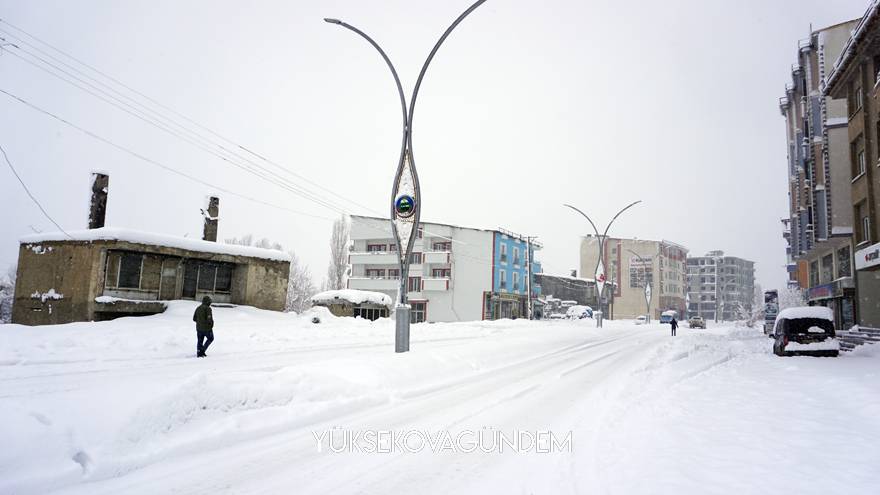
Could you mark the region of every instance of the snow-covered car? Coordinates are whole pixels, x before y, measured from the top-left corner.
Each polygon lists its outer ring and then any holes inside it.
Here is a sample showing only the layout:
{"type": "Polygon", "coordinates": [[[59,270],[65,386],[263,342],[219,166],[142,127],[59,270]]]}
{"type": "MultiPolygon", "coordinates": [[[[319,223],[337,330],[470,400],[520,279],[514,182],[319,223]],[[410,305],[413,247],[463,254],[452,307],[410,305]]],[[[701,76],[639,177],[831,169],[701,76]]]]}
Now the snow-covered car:
{"type": "Polygon", "coordinates": [[[641,325],[646,324],[648,320],[646,315],[641,315],[636,318],[635,317],[634,323],[637,325],[641,325]]]}
{"type": "Polygon", "coordinates": [[[833,320],[833,314],[830,308],[818,306],[788,308],[780,311],[776,319],[772,334],[774,339],[773,352],[778,356],[808,355],[833,357],[839,354],[839,343],[836,337],[833,320]]]}
{"type": "Polygon", "coordinates": [[[593,318],[593,311],[591,307],[587,306],[580,305],[576,305],[571,307],[567,309],[566,317],[569,319],[576,319],[593,318]]]}
{"type": "Polygon", "coordinates": [[[693,316],[688,319],[688,324],[689,328],[697,328],[706,329],[706,322],[702,316],[693,316]]]}

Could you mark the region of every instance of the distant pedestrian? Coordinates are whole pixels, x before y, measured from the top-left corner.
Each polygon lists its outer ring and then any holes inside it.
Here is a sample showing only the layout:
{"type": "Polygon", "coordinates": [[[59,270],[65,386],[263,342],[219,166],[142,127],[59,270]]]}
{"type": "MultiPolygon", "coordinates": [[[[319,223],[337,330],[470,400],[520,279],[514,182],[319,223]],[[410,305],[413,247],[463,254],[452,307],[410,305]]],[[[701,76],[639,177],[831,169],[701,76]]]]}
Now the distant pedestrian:
{"type": "Polygon", "coordinates": [[[670,322],[671,326],[671,336],[676,336],[676,331],[678,327],[678,323],[674,316],[672,318],[670,322]]]}
{"type": "Polygon", "coordinates": [[[202,301],[201,305],[197,307],[194,313],[193,320],[196,324],[197,336],[197,357],[206,357],[206,351],[214,339],[213,332],[213,327],[214,323],[211,306],[212,301],[209,296],[205,296],[202,301]]]}

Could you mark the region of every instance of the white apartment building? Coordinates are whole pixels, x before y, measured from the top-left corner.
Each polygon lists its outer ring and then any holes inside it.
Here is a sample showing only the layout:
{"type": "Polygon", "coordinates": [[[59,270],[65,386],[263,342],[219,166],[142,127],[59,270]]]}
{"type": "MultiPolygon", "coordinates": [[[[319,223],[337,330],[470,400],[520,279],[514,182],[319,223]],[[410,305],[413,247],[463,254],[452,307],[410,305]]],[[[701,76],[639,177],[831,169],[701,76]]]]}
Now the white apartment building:
{"type": "MultiPolygon", "coordinates": [[[[504,231],[474,229],[442,224],[421,222],[420,229],[412,251],[407,295],[412,311],[412,322],[444,322],[467,321],[505,317],[526,317],[528,265],[527,259],[528,245],[524,239],[504,231]]],[[[394,239],[389,219],[352,215],[351,220],[351,239],[349,288],[381,292],[397,300],[400,276],[394,239]]],[[[535,264],[532,257],[533,271],[540,271],[540,265],[535,264]]],[[[537,292],[537,287],[533,287],[533,298],[537,292]]]]}

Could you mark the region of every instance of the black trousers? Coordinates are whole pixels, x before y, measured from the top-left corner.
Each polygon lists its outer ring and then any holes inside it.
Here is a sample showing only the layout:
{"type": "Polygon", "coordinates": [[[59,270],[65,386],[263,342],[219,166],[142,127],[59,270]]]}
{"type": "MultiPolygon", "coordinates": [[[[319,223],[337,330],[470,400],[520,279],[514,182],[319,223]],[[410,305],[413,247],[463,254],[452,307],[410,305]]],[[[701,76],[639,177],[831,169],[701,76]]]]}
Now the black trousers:
{"type": "Polygon", "coordinates": [[[671,336],[676,336],[676,332],[677,328],[675,327],[671,327],[671,336]]]}
{"type": "Polygon", "coordinates": [[[204,354],[210,345],[214,340],[213,330],[208,330],[204,331],[197,331],[197,354],[204,354]]]}

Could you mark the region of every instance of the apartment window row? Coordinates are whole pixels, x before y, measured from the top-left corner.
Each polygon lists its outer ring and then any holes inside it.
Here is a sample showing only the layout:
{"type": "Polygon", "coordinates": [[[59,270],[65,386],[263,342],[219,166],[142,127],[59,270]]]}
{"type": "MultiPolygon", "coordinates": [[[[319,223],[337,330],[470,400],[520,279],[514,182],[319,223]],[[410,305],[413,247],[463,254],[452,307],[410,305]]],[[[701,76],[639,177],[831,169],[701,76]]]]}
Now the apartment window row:
{"type": "Polygon", "coordinates": [[[399,279],[400,275],[400,269],[384,269],[366,268],[365,271],[365,277],[369,278],[380,279],[399,279]]]}

